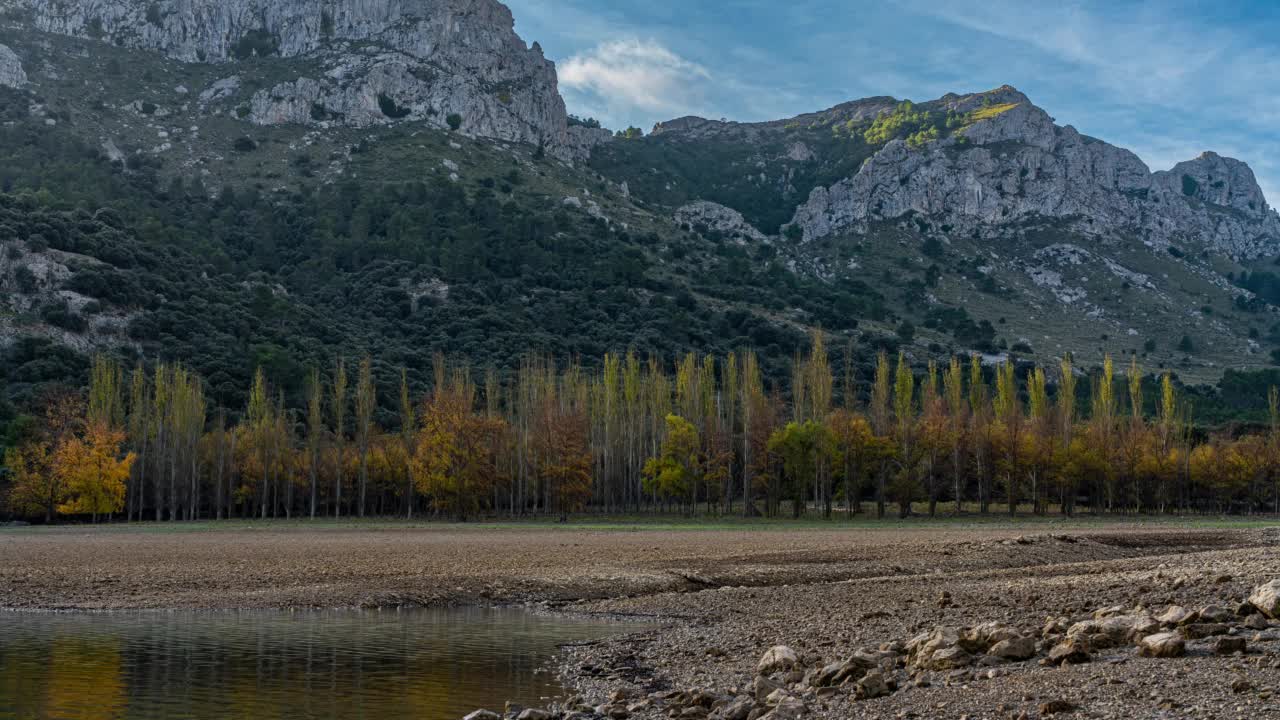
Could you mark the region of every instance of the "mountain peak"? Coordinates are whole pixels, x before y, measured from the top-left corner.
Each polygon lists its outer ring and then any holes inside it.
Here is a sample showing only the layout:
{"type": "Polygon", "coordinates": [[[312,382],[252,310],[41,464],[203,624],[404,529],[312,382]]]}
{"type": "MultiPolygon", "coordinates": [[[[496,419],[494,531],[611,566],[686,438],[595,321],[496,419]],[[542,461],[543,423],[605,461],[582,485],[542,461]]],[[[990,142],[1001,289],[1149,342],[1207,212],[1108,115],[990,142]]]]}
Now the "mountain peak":
{"type": "Polygon", "coordinates": [[[1185,196],[1206,203],[1235,210],[1255,218],[1264,218],[1271,214],[1269,205],[1252,169],[1244,162],[1234,158],[1222,156],[1212,151],[1205,151],[1194,159],[1177,164],[1169,171],[1156,173],[1157,178],[1170,190],[1180,192],[1185,196]]]}
{"type": "Polygon", "coordinates": [[[0,5],[24,10],[23,28],[91,40],[133,50],[153,52],[184,62],[227,66],[223,88],[260,85],[249,101],[213,87],[199,89],[217,97],[202,108],[213,113],[230,113],[257,125],[339,125],[364,127],[414,120],[440,128],[453,127],[465,135],[540,144],[556,151],[569,143],[567,114],[558,87],[554,63],[545,58],[539,45],[528,46],[515,32],[512,12],[498,0],[145,0],[102,0],[68,3],[58,0],[4,0],[0,5]],[[218,98],[225,98],[236,105],[221,108],[218,98]],[[299,59],[295,62],[269,62],[274,58],[299,59]]]}
{"type": "Polygon", "coordinates": [[[1143,238],[1149,245],[1160,247],[1195,240],[1233,257],[1257,257],[1280,252],[1280,217],[1271,212],[1252,171],[1245,163],[1209,152],[1162,172],[1154,173],[1133,153],[1061,126],[1014,87],[1007,85],[988,91],[963,95],[949,94],[916,107],[931,111],[932,133],[888,142],[846,179],[828,187],[818,187],[796,211],[792,224],[806,241],[845,231],[865,233],[872,223],[913,214],[935,218],[956,230],[995,236],[1001,227],[1054,217],[1086,234],[1143,238]],[[940,131],[937,118],[945,110],[947,132],[940,131]]]}

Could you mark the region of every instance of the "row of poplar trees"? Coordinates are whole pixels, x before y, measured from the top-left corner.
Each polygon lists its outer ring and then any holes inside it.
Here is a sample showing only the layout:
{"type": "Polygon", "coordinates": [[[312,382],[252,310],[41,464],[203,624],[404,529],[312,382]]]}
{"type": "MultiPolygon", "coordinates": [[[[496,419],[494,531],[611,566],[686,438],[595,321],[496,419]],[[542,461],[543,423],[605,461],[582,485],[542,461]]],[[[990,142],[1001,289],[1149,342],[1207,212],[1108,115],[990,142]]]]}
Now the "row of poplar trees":
{"type": "Polygon", "coordinates": [[[859,384],[852,350],[846,350],[838,380],[820,332],[808,352],[793,359],[790,382],[766,386],[758,358],[750,350],[720,358],[688,355],[669,367],[654,357],[608,354],[595,370],[531,356],[504,379],[492,368],[481,377],[436,355],[430,392],[415,397],[402,369],[397,393],[376,386],[371,358],[310,371],[305,408],[290,408],[259,370],[245,407],[235,414],[209,405],[201,379],[176,364],[126,372],[109,357],[95,358],[87,396],[68,394],[49,401],[42,433],[7,454],[9,510],[24,515],[169,520],[242,517],[428,515],[465,519],[488,514],[564,516],[577,511],[840,516],[925,513],[1060,512],[1280,512],[1280,399],[1270,390],[1271,428],[1252,434],[1198,432],[1168,373],[1159,378],[1155,412],[1147,414],[1142,372],[1135,362],[1118,378],[1109,357],[1091,375],[1080,374],[1067,359],[1050,373],[1007,360],[987,368],[978,356],[913,370],[905,356],[877,355],[871,375],[859,384]]]}

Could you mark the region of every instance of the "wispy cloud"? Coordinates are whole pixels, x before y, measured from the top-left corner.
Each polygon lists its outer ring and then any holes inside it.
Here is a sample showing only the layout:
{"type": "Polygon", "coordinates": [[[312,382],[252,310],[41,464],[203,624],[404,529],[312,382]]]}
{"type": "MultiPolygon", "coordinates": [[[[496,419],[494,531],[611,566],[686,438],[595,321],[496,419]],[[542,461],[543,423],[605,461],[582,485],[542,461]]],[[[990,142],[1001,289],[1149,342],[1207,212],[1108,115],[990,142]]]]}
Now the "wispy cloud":
{"type": "Polygon", "coordinates": [[[587,51],[573,55],[559,64],[560,84],[570,92],[578,94],[570,103],[599,108],[606,124],[638,115],[647,116],[693,112],[703,105],[707,85],[713,76],[705,67],[682,57],[657,41],[629,38],[604,42],[587,51]]]}
{"type": "Polygon", "coordinates": [[[724,0],[713,3],[666,0],[626,3],[616,0],[506,0],[516,14],[518,30],[529,40],[539,39],[559,64],[564,93],[571,111],[595,116],[611,127],[642,126],[688,113],[746,121],[783,118],[874,94],[925,100],[950,92],[980,91],[1006,83],[1016,85],[1063,123],[1137,153],[1158,170],[1211,149],[1249,162],[1272,203],[1280,202],[1280,30],[1280,5],[1252,0],[1216,0],[1211,8],[1198,0],[884,0],[878,3],[841,3],[834,0],[724,0]]]}
{"type": "Polygon", "coordinates": [[[1068,62],[1090,73],[1090,80],[1097,86],[1125,92],[1131,99],[1164,104],[1178,103],[1207,89],[1208,75],[1217,75],[1226,66],[1242,70],[1249,79],[1260,78],[1268,65],[1274,65],[1270,51],[1258,52],[1236,31],[1201,22],[1188,22],[1177,12],[1146,5],[1093,5],[1077,3],[1031,3],[994,0],[975,6],[908,2],[915,9],[962,28],[982,33],[1006,42],[1032,46],[1053,59],[1068,62]]]}

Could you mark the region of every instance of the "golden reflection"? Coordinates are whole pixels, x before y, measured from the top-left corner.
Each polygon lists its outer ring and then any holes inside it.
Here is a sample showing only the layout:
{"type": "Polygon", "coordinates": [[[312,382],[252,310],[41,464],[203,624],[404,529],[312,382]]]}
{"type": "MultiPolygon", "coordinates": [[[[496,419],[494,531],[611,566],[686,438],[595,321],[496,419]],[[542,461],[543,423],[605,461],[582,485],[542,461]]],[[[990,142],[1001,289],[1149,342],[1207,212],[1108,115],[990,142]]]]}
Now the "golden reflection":
{"type": "Polygon", "coordinates": [[[47,667],[47,682],[44,693],[44,716],[51,718],[76,718],[80,720],[107,720],[121,717],[126,707],[126,686],[122,671],[122,660],[119,639],[115,637],[97,637],[88,639],[60,636],[52,639],[47,667]]]}

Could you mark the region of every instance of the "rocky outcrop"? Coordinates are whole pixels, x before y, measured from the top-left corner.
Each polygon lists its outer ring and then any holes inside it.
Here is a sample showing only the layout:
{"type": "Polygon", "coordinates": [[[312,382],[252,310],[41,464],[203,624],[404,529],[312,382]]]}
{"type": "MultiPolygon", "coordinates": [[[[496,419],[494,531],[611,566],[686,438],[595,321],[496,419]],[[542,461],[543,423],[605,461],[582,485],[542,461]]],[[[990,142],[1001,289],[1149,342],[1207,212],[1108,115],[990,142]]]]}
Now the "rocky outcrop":
{"type": "Polygon", "coordinates": [[[568,153],[567,114],[558,90],[554,64],[545,59],[538,44],[528,47],[515,33],[510,9],[496,0],[241,0],[87,0],[70,4],[55,0],[0,0],[0,9],[25,9],[35,30],[98,39],[124,47],[155,52],[186,62],[233,63],[256,57],[306,58],[314,62],[307,74],[260,91],[252,97],[247,118],[258,124],[298,123],[303,124],[337,123],[364,126],[410,120],[456,129],[469,135],[538,144],[568,153]]]}
{"type": "Polygon", "coordinates": [[[33,247],[25,241],[0,235],[0,244],[6,248],[0,256],[0,347],[7,347],[20,337],[33,334],[49,337],[80,352],[89,352],[104,347],[117,347],[127,344],[127,327],[138,313],[114,308],[102,308],[102,302],[67,288],[77,268],[100,265],[101,261],[91,257],[43,247],[33,247]],[[32,318],[39,317],[41,308],[62,307],[65,312],[85,320],[81,329],[71,329],[50,324],[42,320],[33,322],[32,318]],[[90,306],[97,307],[93,313],[84,312],[90,306]]]}
{"type": "Polygon", "coordinates": [[[1269,208],[1250,169],[1243,163],[1209,153],[1168,171],[1153,174],[1135,154],[1055,124],[1052,118],[1016,89],[1006,86],[991,92],[964,96],[949,95],[922,107],[974,119],[971,123],[946,137],[915,147],[898,138],[888,143],[862,166],[857,174],[828,187],[817,187],[797,210],[791,224],[799,227],[806,241],[842,232],[866,232],[870,223],[915,213],[929,218],[952,232],[994,236],[1001,226],[1043,219],[1055,220],[1087,235],[1138,239],[1156,247],[1200,242],[1230,256],[1247,258],[1280,252],[1280,217],[1269,208]]]}
{"type": "Polygon", "coordinates": [[[1213,206],[1232,209],[1249,218],[1260,222],[1266,219],[1268,205],[1254,174],[1247,164],[1235,159],[1222,157],[1212,152],[1206,152],[1194,160],[1177,164],[1171,171],[1156,172],[1152,183],[1170,195],[1181,194],[1194,200],[1213,206]]]}
{"type": "Polygon", "coordinates": [[[727,238],[742,244],[748,241],[757,243],[768,242],[768,238],[759,230],[746,221],[741,213],[728,207],[709,201],[699,201],[680,207],[674,214],[674,220],[681,225],[687,225],[690,229],[716,232],[727,238]]]}
{"type": "Polygon", "coordinates": [[[580,125],[572,125],[568,127],[564,154],[575,160],[585,160],[590,157],[592,150],[596,147],[613,141],[615,137],[611,130],[603,128],[587,127],[580,125]]]}
{"type": "Polygon", "coordinates": [[[0,86],[12,88],[20,88],[26,85],[28,78],[17,55],[8,47],[0,44],[0,86]]]}
{"type": "MultiPolygon", "coordinates": [[[[651,135],[677,136],[686,140],[714,138],[721,139],[728,137],[749,138],[773,131],[785,130],[789,128],[819,125],[826,127],[852,122],[857,123],[873,119],[882,113],[890,111],[899,103],[893,97],[881,96],[850,101],[822,111],[804,114],[782,120],[748,123],[723,120],[713,120],[695,116],[687,116],[658,123],[652,128],[651,135]]],[[[788,153],[796,151],[793,145],[788,153]]],[[[801,158],[791,157],[795,161],[801,158]]]]}

